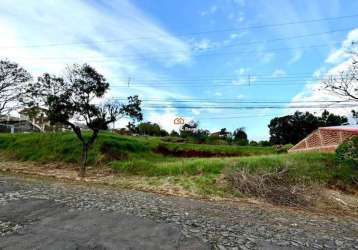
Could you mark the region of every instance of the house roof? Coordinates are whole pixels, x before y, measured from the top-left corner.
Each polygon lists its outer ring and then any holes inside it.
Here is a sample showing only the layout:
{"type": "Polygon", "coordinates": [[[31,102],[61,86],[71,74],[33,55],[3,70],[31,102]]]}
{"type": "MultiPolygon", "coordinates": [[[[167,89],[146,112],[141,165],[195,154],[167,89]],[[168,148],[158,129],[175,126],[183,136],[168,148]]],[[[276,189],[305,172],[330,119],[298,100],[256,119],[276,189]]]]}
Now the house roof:
{"type": "Polygon", "coordinates": [[[321,127],[318,129],[325,130],[335,130],[344,131],[353,132],[358,134],[358,125],[344,125],[342,126],[335,126],[325,127],[321,127]]]}

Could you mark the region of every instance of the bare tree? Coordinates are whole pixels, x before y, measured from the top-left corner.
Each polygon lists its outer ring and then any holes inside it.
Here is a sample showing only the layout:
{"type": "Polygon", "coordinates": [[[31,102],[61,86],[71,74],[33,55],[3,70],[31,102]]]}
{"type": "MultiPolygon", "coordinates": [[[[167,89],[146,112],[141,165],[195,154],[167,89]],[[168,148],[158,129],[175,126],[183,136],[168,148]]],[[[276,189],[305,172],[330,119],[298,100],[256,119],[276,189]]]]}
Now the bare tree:
{"type": "MultiPolygon", "coordinates": [[[[350,61],[351,59],[351,64],[348,69],[339,73],[338,76],[329,76],[327,80],[323,81],[324,88],[335,94],[344,98],[348,101],[358,101],[358,46],[357,42],[352,42],[351,49],[347,52],[352,55],[350,61]]],[[[358,125],[358,112],[352,109],[352,115],[354,119],[356,119],[358,125]]]]}
{"type": "Polygon", "coordinates": [[[358,58],[357,43],[353,42],[351,48],[348,52],[352,54],[351,60],[351,64],[347,70],[341,72],[337,75],[331,75],[327,79],[323,81],[324,87],[331,92],[337,95],[345,98],[348,100],[358,100],[358,58]]]}
{"type": "Polygon", "coordinates": [[[24,88],[25,83],[31,80],[31,76],[25,69],[21,67],[16,63],[11,62],[7,60],[0,60],[0,116],[6,112],[10,110],[15,108],[15,105],[20,98],[21,92],[24,88]]]}

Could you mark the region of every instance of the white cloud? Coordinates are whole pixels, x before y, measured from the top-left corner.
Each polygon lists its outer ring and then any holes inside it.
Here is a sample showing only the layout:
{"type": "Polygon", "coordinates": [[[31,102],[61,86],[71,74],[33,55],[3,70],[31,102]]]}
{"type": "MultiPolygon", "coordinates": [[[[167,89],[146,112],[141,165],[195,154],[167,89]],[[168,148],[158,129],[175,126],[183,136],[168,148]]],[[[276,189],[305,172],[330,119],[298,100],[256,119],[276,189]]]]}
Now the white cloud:
{"type": "MultiPolygon", "coordinates": [[[[314,103],[321,100],[327,101],[340,100],[345,101],[348,99],[341,96],[336,95],[329,91],[325,89],[322,82],[313,80],[305,85],[305,89],[292,98],[292,103],[288,106],[297,106],[297,101],[302,102],[308,105],[324,105],[321,103],[314,103]]],[[[347,54],[334,52],[329,54],[327,58],[326,63],[330,63],[327,65],[325,65],[318,69],[313,73],[313,77],[325,78],[334,75],[338,75],[342,72],[346,71],[352,63],[352,56],[350,53],[347,58],[347,54]]],[[[339,104],[326,104],[323,108],[319,109],[315,109],[305,108],[300,110],[304,111],[308,111],[319,114],[325,109],[338,114],[342,115],[351,116],[351,111],[355,107],[339,107],[339,105],[348,104],[343,102],[339,104]]],[[[341,47],[336,51],[343,51],[352,37],[355,37],[358,29],[352,31],[348,34],[341,47]]],[[[352,82],[351,89],[358,88],[358,82],[352,82]]]]}
{"type": "Polygon", "coordinates": [[[134,94],[138,94],[143,97],[168,98],[180,98],[180,91],[171,91],[159,90],[148,83],[146,87],[135,87],[136,83],[142,85],[141,79],[156,79],[158,75],[162,75],[160,70],[152,66],[154,63],[167,67],[174,64],[184,64],[190,62],[191,58],[190,44],[172,35],[153,20],[146,15],[127,0],[116,0],[108,2],[95,3],[91,1],[37,1],[5,0],[0,2],[0,9],[7,10],[0,13],[0,58],[7,58],[20,64],[30,71],[35,76],[47,72],[57,74],[61,73],[67,64],[87,62],[93,66],[109,80],[112,88],[107,97],[124,97],[134,94]],[[127,77],[135,77],[141,80],[134,80],[131,88],[118,88],[114,85],[127,85],[127,77]],[[36,47],[30,45],[53,45],[36,47]],[[57,44],[67,44],[65,47],[57,44]]]}
{"type": "Polygon", "coordinates": [[[239,85],[251,84],[255,82],[256,82],[257,78],[258,77],[250,75],[251,68],[244,68],[244,67],[235,71],[236,75],[237,75],[237,79],[232,81],[232,84],[239,85]]]}
{"type": "Polygon", "coordinates": [[[187,122],[193,119],[191,118],[193,117],[184,117],[179,115],[175,112],[176,111],[171,109],[167,109],[163,112],[159,112],[153,111],[148,113],[147,118],[148,121],[159,124],[161,127],[169,132],[173,130],[179,131],[180,125],[178,125],[174,124],[174,119],[178,117],[182,117],[186,123],[187,122]]]}
{"type": "Polygon", "coordinates": [[[191,109],[192,113],[195,115],[199,115],[201,113],[199,109],[191,109]]]}
{"type": "Polygon", "coordinates": [[[349,51],[351,48],[352,42],[357,42],[358,38],[358,29],[353,29],[355,30],[350,31],[347,37],[342,43],[340,48],[338,49],[336,49],[331,53],[330,54],[325,61],[327,63],[332,64],[336,64],[345,60],[351,57],[351,55],[349,52],[349,51]]]}
{"type": "Polygon", "coordinates": [[[279,78],[277,77],[282,77],[286,75],[286,72],[284,70],[280,69],[276,69],[272,74],[272,77],[279,78]]]}
{"type": "Polygon", "coordinates": [[[196,50],[205,50],[211,48],[213,46],[210,40],[208,39],[202,39],[199,41],[197,41],[193,43],[193,49],[196,50]]]}
{"type": "Polygon", "coordinates": [[[12,59],[30,67],[35,71],[53,71],[58,72],[65,64],[70,63],[87,61],[104,71],[114,71],[126,74],[131,73],[139,68],[139,60],[144,53],[161,62],[182,63],[190,60],[190,49],[189,45],[171,35],[127,1],[113,1],[108,5],[99,6],[86,1],[74,1],[63,3],[56,1],[42,1],[40,5],[39,2],[14,0],[0,2],[0,8],[5,10],[0,17],[1,34],[0,39],[1,46],[21,46],[41,44],[84,43],[65,46],[34,47],[28,48],[13,48],[1,49],[0,56],[12,59]],[[166,56],[153,56],[153,53],[167,51],[166,56]],[[148,37],[152,39],[139,39],[148,37]]]}
{"type": "Polygon", "coordinates": [[[275,53],[266,51],[264,45],[260,45],[257,47],[257,51],[256,55],[258,59],[262,63],[268,63],[272,61],[275,55],[275,53]]]}
{"type": "Polygon", "coordinates": [[[222,96],[222,93],[220,92],[215,92],[215,96],[222,96]]]}
{"type": "Polygon", "coordinates": [[[210,6],[207,10],[205,10],[200,12],[201,17],[202,16],[206,16],[214,14],[218,9],[219,8],[215,5],[210,6]]]}
{"type": "Polygon", "coordinates": [[[303,54],[304,53],[300,50],[294,50],[294,51],[292,56],[288,62],[288,64],[293,64],[297,62],[302,58],[303,54]]]}

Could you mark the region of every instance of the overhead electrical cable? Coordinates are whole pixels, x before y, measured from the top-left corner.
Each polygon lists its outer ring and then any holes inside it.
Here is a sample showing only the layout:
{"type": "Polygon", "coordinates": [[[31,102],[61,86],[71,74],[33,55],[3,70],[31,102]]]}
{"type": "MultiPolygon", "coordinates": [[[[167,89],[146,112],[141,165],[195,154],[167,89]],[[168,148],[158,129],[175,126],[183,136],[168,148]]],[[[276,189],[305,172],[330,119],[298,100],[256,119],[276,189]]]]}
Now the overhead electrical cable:
{"type": "Polygon", "coordinates": [[[203,31],[183,33],[179,34],[150,36],[137,37],[121,39],[99,40],[98,41],[76,42],[51,43],[43,44],[32,44],[17,46],[0,46],[1,49],[20,48],[52,47],[63,46],[82,45],[89,44],[106,43],[110,43],[130,41],[140,40],[155,39],[175,36],[182,37],[199,35],[206,34],[221,33],[237,31],[255,29],[269,28],[276,27],[280,27],[292,25],[303,24],[314,23],[330,21],[357,18],[358,14],[352,14],[354,15],[349,15],[323,18],[315,19],[300,20],[287,22],[268,24],[247,26],[245,27],[233,28],[219,29],[203,31]]]}

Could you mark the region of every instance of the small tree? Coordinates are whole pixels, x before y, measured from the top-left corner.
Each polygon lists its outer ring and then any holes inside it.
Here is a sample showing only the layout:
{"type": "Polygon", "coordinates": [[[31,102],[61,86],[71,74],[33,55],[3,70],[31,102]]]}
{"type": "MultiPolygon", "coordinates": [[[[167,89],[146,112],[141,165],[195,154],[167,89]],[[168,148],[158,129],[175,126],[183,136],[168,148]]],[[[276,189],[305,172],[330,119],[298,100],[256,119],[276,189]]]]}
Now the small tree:
{"type": "Polygon", "coordinates": [[[240,144],[244,145],[248,144],[247,133],[246,135],[245,128],[241,127],[243,128],[239,128],[235,130],[233,134],[234,138],[234,141],[239,143],[240,144]]]}
{"type": "Polygon", "coordinates": [[[179,137],[179,133],[177,131],[173,130],[170,132],[170,136],[173,137],[179,137]]]}
{"type": "Polygon", "coordinates": [[[352,115],[354,119],[355,119],[357,124],[358,124],[358,111],[352,110],[351,113],[352,111],[352,115]]]}
{"type": "Polygon", "coordinates": [[[105,78],[92,67],[86,64],[82,65],[75,64],[71,67],[67,67],[65,73],[64,77],[57,77],[46,73],[41,77],[39,77],[37,82],[29,85],[28,90],[28,98],[24,99],[25,103],[31,106],[41,106],[45,108],[49,121],[54,124],[59,123],[71,128],[82,144],[81,165],[79,174],[82,178],[85,174],[88,152],[89,148],[95,141],[100,130],[104,130],[108,129],[108,125],[124,117],[130,117],[141,121],[142,115],[140,106],[141,102],[137,96],[128,97],[128,104],[109,103],[103,104],[98,104],[101,99],[109,88],[109,85],[105,78]],[[88,129],[92,131],[91,135],[87,137],[83,135],[81,128],[76,122],[85,122],[88,129]]]}
{"type": "Polygon", "coordinates": [[[33,77],[29,74],[26,70],[15,63],[5,60],[0,60],[0,116],[3,115],[7,110],[8,112],[11,105],[14,109],[14,103],[17,102],[21,95],[21,91],[23,90],[26,83],[33,77]]]}
{"type": "Polygon", "coordinates": [[[198,129],[199,123],[194,121],[190,121],[189,123],[185,123],[180,129],[179,132],[181,137],[185,138],[190,137],[192,137],[198,129]]]}

